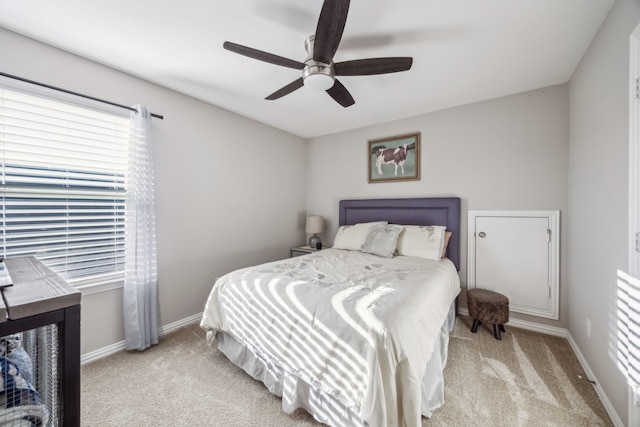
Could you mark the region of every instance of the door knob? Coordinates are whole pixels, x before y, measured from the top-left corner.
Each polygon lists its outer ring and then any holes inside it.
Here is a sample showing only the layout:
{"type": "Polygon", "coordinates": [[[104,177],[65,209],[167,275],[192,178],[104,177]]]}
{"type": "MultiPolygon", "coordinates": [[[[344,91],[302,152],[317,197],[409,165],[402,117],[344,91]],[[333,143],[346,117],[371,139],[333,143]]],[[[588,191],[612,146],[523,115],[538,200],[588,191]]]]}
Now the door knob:
{"type": "Polygon", "coordinates": [[[481,232],[477,235],[481,238],[482,238],[486,237],[486,233],[485,232],[481,232]]]}

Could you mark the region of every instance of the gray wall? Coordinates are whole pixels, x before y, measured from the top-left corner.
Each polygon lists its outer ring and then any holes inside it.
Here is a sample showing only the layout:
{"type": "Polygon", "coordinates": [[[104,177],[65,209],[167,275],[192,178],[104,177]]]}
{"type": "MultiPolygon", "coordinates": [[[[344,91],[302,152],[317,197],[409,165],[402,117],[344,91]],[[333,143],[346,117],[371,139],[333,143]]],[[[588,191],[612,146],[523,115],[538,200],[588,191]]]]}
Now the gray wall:
{"type": "Polygon", "coordinates": [[[566,222],[569,230],[568,249],[568,303],[570,307],[568,328],[620,417],[627,420],[627,390],[624,379],[617,368],[615,359],[617,310],[616,305],[616,270],[627,271],[627,257],[629,101],[629,36],[640,21],[640,3],[636,0],[618,0],[582,60],[570,82],[569,216],[566,222]],[[591,339],[586,338],[586,317],[591,320],[591,339]]]}
{"type": "MultiPolygon", "coordinates": [[[[566,211],[569,128],[567,85],[561,85],[459,107],[310,140],[307,190],[308,194],[307,207],[309,212],[326,216],[329,228],[324,234],[324,241],[330,244],[337,229],[338,215],[337,205],[340,199],[353,198],[456,196],[462,197],[462,265],[460,276],[464,287],[466,283],[466,243],[467,209],[503,209],[507,210],[532,209],[556,209],[561,211],[561,222],[566,211]],[[417,131],[421,133],[421,181],[368,184],[368,140],[417,131]]],[[[564,296],[565,286],[561,285],[560,321],[555,321],[514,314],[514,317],[566,328],[568,308],[564,296]]],[[[561,255],[562,272],[566,271],[566,252],[561,255]]],[[[561,232],[566,240],[565,227],[561,227],[561,232]]],[[[461,301],[465,305],[464,293],[461,301]]]]}
{"type": "MultiPolygon", "coordinates": [[[[251,120],[7,31],[0,29],[1,71],[69,89],[126,105],[145,104],[154,112],[165,115],[165,120],[154,119],[152,123],[152,141],[154,149],[159,281],[162,325],[167,325],[201,312],[215,277],[236,268],[287,257],[289,248],[304,241],[303,220],[305,213],[305,175],[306,145],[302,139],[251,120]]],[[[112,291],[82,295],[82,354],[123,341],[121,288],[112,291]]]]}

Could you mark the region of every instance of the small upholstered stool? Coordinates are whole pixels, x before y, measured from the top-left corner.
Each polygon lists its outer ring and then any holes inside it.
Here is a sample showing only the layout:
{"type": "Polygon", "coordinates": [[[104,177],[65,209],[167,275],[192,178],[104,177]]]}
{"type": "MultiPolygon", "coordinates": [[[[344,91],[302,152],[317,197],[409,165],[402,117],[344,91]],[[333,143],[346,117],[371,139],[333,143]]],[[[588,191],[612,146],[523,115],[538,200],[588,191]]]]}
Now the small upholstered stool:
{"type": "Polygon", "coordinates": [[[470,318],[474,319],[471,332],[476,333],[479,325],[484,321],[493,324],[494,337],[498,340],[501,340],[500,332],[505,332],[504,325],[509,319],[509,301],[506,296],[496,292],[484,289],[475,288],[467,291],[467,301],[470,318]]]}

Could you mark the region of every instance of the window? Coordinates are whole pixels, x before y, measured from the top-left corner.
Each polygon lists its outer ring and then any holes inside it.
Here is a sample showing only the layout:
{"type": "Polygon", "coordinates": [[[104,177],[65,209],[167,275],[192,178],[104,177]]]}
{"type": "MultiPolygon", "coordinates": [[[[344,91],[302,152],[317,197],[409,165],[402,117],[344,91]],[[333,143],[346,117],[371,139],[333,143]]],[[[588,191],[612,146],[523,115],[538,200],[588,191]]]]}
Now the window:
{"type": "Polygon", "coordinates": [[[2,200],[1,212],[0,251],[4,257],[32,255],[75,286],[121,282],[124,276],[124,229],[127,163],[130,119],[121,115],[117,115],[11,90],[0,88],[0,196],[2,200]]]}

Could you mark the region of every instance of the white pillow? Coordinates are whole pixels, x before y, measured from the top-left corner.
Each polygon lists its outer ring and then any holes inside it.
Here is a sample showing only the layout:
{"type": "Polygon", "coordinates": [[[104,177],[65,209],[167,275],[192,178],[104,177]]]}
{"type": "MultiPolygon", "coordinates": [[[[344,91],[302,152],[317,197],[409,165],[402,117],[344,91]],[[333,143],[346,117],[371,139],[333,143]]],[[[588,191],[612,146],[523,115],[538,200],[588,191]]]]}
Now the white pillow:
{"type": "Polygon", "coordinates": [[[392,224],[380,225],[375,225],[370,227],[368,235],[365,242],[362,247],[362,252],[386,258],[392,258],[396,250],[398,236],[404,227],[392,224]]]}
{"type": "Polygon", "coordinates": [[[352,225],[340,226],[335,237],[332,248],[336,249],[355,250],[360,251],[369,233],[369,228],[374,225],[387,224],[387,221],[377,221],[379,222],[360,223],[352,225]]]}
{"type": "Polygon", "coordinates": [[[398,255],[409,256],[436,260],[440,260],[444,249],[445,235],[445,226],[404,226],[403,230],[398,237],[397,248],[398,255]]]}

